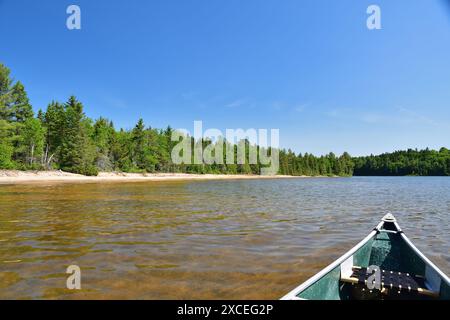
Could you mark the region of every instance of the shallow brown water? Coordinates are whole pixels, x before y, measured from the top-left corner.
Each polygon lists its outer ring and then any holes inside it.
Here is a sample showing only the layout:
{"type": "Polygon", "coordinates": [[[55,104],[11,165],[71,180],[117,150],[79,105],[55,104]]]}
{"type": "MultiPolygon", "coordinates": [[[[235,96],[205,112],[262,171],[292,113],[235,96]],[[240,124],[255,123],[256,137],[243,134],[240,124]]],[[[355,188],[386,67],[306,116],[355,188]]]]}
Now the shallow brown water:
{"type": "Polygon", "coordinates": [[[393,212],[412,241],[446,273],[450,273],[450,178],[348,178],[342,179],[310,179],[119,183],[6,185],[0,186],[0,298],[7,299],[216,299],[277,299],[342,254],[369,233],[387,211],[393,212]],[[77,264],[82,269],[82,291],[66,290],[66,267],[77,264]]]}

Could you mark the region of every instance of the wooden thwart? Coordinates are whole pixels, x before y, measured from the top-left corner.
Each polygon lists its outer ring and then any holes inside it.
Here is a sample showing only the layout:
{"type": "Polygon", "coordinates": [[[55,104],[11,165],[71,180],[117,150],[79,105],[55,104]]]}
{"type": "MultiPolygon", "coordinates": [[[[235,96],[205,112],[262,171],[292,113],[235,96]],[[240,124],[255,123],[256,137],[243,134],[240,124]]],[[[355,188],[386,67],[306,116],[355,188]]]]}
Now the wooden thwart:
{"type": "MultiPolygon", "coordinates": [[[[366,269],[356,266],[351,269],[355,272],[349,277],[341,276],[341,281],[345,283],[356,284],[363,284],[362,281],[364,281],[364,284],[367,285],[367,278],[369,275],[364,274],[364,279],[361,278],[361,272],[365,272],[366,269]]],[[[381,293],[386,294],[391,290],[397,290],[399,293],[404,292],[411,292],[411,287],[408,287],[408,285],[403,285],[399,282],[391,282],[387,283],[382,280],[381,285],[381,293]]],[[[439,298],[439,293],[417,286],[413,288],[418,294],[435,298],[439,298]]],[[[382,270],[383,274],[387,274],[388,275],[392,274],[401,276],[402,278],[412,282],[421,277],[416,278],[408,274],[397,272],[388,271],[382,270]]],[[[377,290],[376,288],[372,290],[377,290]]]]}

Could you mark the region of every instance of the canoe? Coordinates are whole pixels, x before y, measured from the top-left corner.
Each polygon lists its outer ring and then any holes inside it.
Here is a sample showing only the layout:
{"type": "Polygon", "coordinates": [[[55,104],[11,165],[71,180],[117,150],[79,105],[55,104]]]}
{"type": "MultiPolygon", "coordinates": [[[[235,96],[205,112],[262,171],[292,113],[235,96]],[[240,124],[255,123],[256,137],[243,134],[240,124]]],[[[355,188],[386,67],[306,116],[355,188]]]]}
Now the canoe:
{"type": "Polygon", "coordinates": [[[441,270],[419,251],[403,232],[392,214],[387,214],[373,231],[363,240],[340,258],[280,299],[284,300],[450,300],[450,280],[441,270]]]}

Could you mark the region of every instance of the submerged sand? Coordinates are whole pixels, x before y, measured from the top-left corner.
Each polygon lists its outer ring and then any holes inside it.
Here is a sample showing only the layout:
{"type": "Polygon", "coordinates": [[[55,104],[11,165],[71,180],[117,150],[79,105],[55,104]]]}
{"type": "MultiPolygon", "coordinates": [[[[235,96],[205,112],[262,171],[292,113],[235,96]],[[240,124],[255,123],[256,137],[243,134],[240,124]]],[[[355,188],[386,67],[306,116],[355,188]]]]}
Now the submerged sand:
{"type": "Polygon", "coordinates": [[[291,178],[300,178],[297,177],[281,175],[271,176],[249,175],[242,175],[198,174],[170,173],[160,173],[156,174],[142,173],[103,172],[100,172],[98,176],[87,176],[60,171],[28,171],[6,170],[0,170],[0,184],[30,183],[31,182],[105,182],[138,181],[160,181],[183,180],[221,180],[244,179],[268,179],[291,178]]]}

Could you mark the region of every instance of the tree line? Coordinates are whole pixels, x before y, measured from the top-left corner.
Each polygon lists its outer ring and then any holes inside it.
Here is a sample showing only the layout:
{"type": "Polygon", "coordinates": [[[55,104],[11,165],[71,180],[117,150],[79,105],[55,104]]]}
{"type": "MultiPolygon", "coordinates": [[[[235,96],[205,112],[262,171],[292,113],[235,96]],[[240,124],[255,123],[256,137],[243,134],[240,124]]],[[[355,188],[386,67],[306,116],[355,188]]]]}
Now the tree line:
{"type": "Polygon", "coordinates": [[[408,175],[423,176],[450,176],[450,151],[446,148],[441,148],[439,151],[427,149],[423,150],[409,149],[406,151],[398,151],[391,153],[387,153],[376,156],[372,155],[367,157],[359,157],[353,159],[355,166],[354,171],[354,175],[363,176],[404,176],[408,175]]]}
{"type": "MultiPolygon", "coordinates": [[[[249,155],[252,148],[259,152],[259,146],[250,144],[246,139],[245,164],[239,164],[192,164],[174,164],[171,159],[172,148],[179,142],[171,141],[173,130],[170,126],[165,129],[158,129],[147,126],[141,118],[132,130],[116,129],[112,121],[102,117],[94,121],[85,115],[82,103],[72,96],[64,103],[52,101],[45,110],[39,110],[35,115],[24,86],[20,81],[14,82],[7,67],[0,63],[0,169],[39,170],[60,170],[87,175],[97,175],[99,171],[144,172],[164,172],[230,174],[259,174],[263,166],[258,160],[256,164],[250,164],[249,155]]],[[[439,152],[430,150],[419,151],[411,150],[376,156],[352,158],[347,152],[339,156],[332,153],[318,157],[308,153],[296,154],[290,150],[279,150],[279,174],[289,175],[326,176],[375,175],[450,175],[450,155],[448,150],[443,148],[439,152]]],[[[207,140],[197,141],[191,138],[192,147],[200,142],[203,148],[214,142],[207,140]]],[[[235,158],[237,157],[237,145],[231,145],[235,158]]],[[[231,146],[229,142],[223,141],[224,149],[231,146]]]]}

